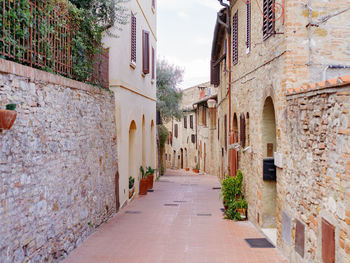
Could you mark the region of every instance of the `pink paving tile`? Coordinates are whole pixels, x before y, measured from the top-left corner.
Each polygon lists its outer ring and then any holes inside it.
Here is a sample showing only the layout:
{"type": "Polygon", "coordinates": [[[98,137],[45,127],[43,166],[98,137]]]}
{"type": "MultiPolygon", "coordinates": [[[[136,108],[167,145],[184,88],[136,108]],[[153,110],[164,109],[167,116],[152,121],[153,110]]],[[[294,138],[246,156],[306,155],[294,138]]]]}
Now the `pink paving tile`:
{"type": "Polygon", "coordinates": [[[220,210],[222,203],[219,197],[220,191],[211,189],[220,185],[216,177],[205,175],[193,175],[182,170],[170,170],[160,181],[155,183],[154,192],[142,197],[137,198],[107,223],[100,228],[68,256],[64,263],[86,263],[90,262],[103,263],[168,263],[201,263],[270,262],[288,262],[281,255],[277,249],[252,249],[245,243],[244,238],[262,237],[250,222],[235,222],[223,219],[223,215],[220,210]],[[141,214],[125,214],[127,210],[141,211],[141,214]],[[168,207],[163,204],[179,204],[175,207],[168,207]],[[210,216],[200,216],[196,214],[210,214],[210,216]],[[187,201],[185,202],[173,202],[175,201],[187,201]]]}

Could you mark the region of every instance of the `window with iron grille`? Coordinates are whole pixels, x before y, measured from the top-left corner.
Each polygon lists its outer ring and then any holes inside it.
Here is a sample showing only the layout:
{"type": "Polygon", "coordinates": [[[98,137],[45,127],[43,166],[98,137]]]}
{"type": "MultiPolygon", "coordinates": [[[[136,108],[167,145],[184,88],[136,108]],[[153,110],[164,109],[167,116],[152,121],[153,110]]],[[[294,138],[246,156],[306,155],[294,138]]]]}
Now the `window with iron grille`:
{"type": "Polygon", "coordinates": [[[178,137],[178,124],[175,124],[174,131],[175,129],[174,134],[174,135],[177,139],[178,137]]]}
{"type": "Polygon", "coordinates": [[[145,74],[149,74],[150,70],[150,59],[149,52],[150,48],[149,43],[149,32],[144,30],[143,29],[142,38],[142,44],[143,62],[143,73],[145,74]]]}
{"type": "Polygon", "coordinates": [[[251,47],[251,0],[247,0],[247,6],[246,4],[247,8],[247,40],[246,44],[247,48],[247,52],[249,52],[251,47]]]}
{"type": "Polygon", "coordinates": [[[264,13],[263,20],[263,36],[264,40],[266,39],[273,34],[274,34],[275,30],[275,21],[274,23],[275,15],[274,10],[275,0],[263,0],[263,15],[264,13]]]}
{"type": "Polygon", "coordinates": [[[190,128],[193,129],[193,115],[190,115],[190,128]]]}
{"type": "Polygon", "coordinates": [[[184,116],[184,128],[187,129],[187,116],[184,116]]]}
{"type": "Polygon", "coordinates": [[[156,79],[155,78],[155,51],[153,47],[152,48],[152,80],[156,79]]]}
{"type": "Polygon", "coordinates": [[[136,63],[136,17],[132,12],[131,14],[131,61],[135,63],[136,63]]]}
{"type": "Polygon", "coordinates": [[[245,117],[243,113],[240,117],[240,142],[242,147],[245,147],[246,135],[246,130],[245,117]]]}
{"type": "Polygon", "coordinates": [[[233,36],[232,45],[232,52],[233,64],[237,64],[238,62],[238,10],[233,17],[232,26],[232,38],[233,36]]]}

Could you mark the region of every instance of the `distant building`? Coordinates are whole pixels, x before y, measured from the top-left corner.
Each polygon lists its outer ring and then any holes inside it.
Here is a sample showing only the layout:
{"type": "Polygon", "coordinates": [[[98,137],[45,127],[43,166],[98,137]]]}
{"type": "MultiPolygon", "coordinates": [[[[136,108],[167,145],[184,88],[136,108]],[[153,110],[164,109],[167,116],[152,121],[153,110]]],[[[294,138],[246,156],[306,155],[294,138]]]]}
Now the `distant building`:
{"type": "Polygon", "coordinates": [[[146,166],[156,167],[156,60],[157,41],[156,18],[157,2],[145,0],[132,0],[126,3],[126,7],[130,10],[130,22],[126,25],[122,27],[122,31],[115,29],[115,32],[120,38],[109,37],[105,37],[104,42],[106,47],[110,48],[110,89],[115,93],[116,105],[117,132],[119,164],[119,190],[120,206],[125,205],[128,200],[128,178],[131,176],[136,178],[135,188],[138,189],[140,176],[139,168],[141,165],[146,166]]]}

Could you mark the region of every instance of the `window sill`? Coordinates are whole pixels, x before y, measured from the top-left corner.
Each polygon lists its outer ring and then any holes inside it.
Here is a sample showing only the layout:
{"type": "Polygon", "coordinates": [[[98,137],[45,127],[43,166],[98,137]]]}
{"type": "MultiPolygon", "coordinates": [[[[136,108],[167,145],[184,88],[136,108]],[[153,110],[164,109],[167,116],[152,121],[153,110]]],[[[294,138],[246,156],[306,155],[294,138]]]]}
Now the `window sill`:
{"type": "Polygon", "coordinates": [[[135,69],[136,67],[136,63],[133,61],[131,61],[130,64],[130,68],[135,69]]]}

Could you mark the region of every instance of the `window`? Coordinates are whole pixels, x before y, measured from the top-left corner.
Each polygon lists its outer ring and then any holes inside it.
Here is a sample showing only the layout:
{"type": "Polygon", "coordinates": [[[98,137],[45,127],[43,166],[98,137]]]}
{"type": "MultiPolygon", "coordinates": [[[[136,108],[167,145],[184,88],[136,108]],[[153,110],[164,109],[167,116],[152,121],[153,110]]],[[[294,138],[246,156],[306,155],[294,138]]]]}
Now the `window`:
{"type": "Polygon", "coordinates": [[[190,115],[190,128],[193,129],[193,115],[190,115]]]}
{"type": "Polygon", "coordinates": [[[274,34],[275,25],[274,20],[275,17],[274,10],[275,1],[273,0],[263,0],[263,37],[264,41],[266,39],[273,34],[274,34]]]}
{"type": "Polygon", "coordinates": [[[240,141],[241,145],[244,149],[245,146],[246,136],[246,130],[245,117],[243,113],[240,117],[240,141]]]}
{"type": "Polygon", "coordinates": [[[152,48],[152,80],[156,79],[155,78],[155,51],[153,47],[152,48]]]}
{"type": "Polygon", "coordinates": [[[174,135],[177,139],[178,137],[178,124],[175,124],[174,131],[175,129],[174,134],[174,135]]]}
{"type": "Polygon", "coordinates": [[[225,115],[224,118],[224,140],[225,140],[224,142],[225,146],[225,150],[227,150],[227,115],[225,115]]]}
{"type": "Polygon", "coordinates": [[[246,44],[247,48],[247,53],[249,53],[251,46],[251,0],[247,0],[247,5],[246,3],[247,7],[247,40],[246,44]]]}
{"type": "Polygon", "coordinates": [[[136,17],[132,12],[131,14],[131,62],[137,63],[136,62],[136,17]]]}
{"type": "Polygon", "coordinates": [[[155,0],[152,0],[152,6],[154,10],[155,8],[155,0]]]}
{"type": "Polygon", "coordinates": [[[194,145],[195,144],[195,140],[196,140],[195,134],[192,134],[191,137],[191,141],[194,145]]]}
{"type": "Polygon", "coordinates": [[[203,126],[206,126],[207,124],[206,108],[204,107],[202,107],[202,122],[203,126]]]}
{"type": "Polygon", "coordinates": [[[247,145],[250,145],[250,137],[249,122],[249,113],[246,113],[246,135],[247,145]]]}
{"type": "Polygon", "coordinates": [[[187,129],[187,116],[184,116],[184,128],[187,129]]]}
{"type": "Polygon", "coordinates": [[[238,10],[233,17],[232,26],[232,34],[233,38],[232,43],[232,49],[233,55],[232,53],[233,60],[233,64],[237,64],[238,62],[238,10]]]}
{"type": "Polygon", "coordinates": [[[149,50],[149,32],[144,30],[143,29],[142,38],[142,44],[143,62],[143,73],[145,74],[149,74],[150,70],[150,66],[149,50]]]}

